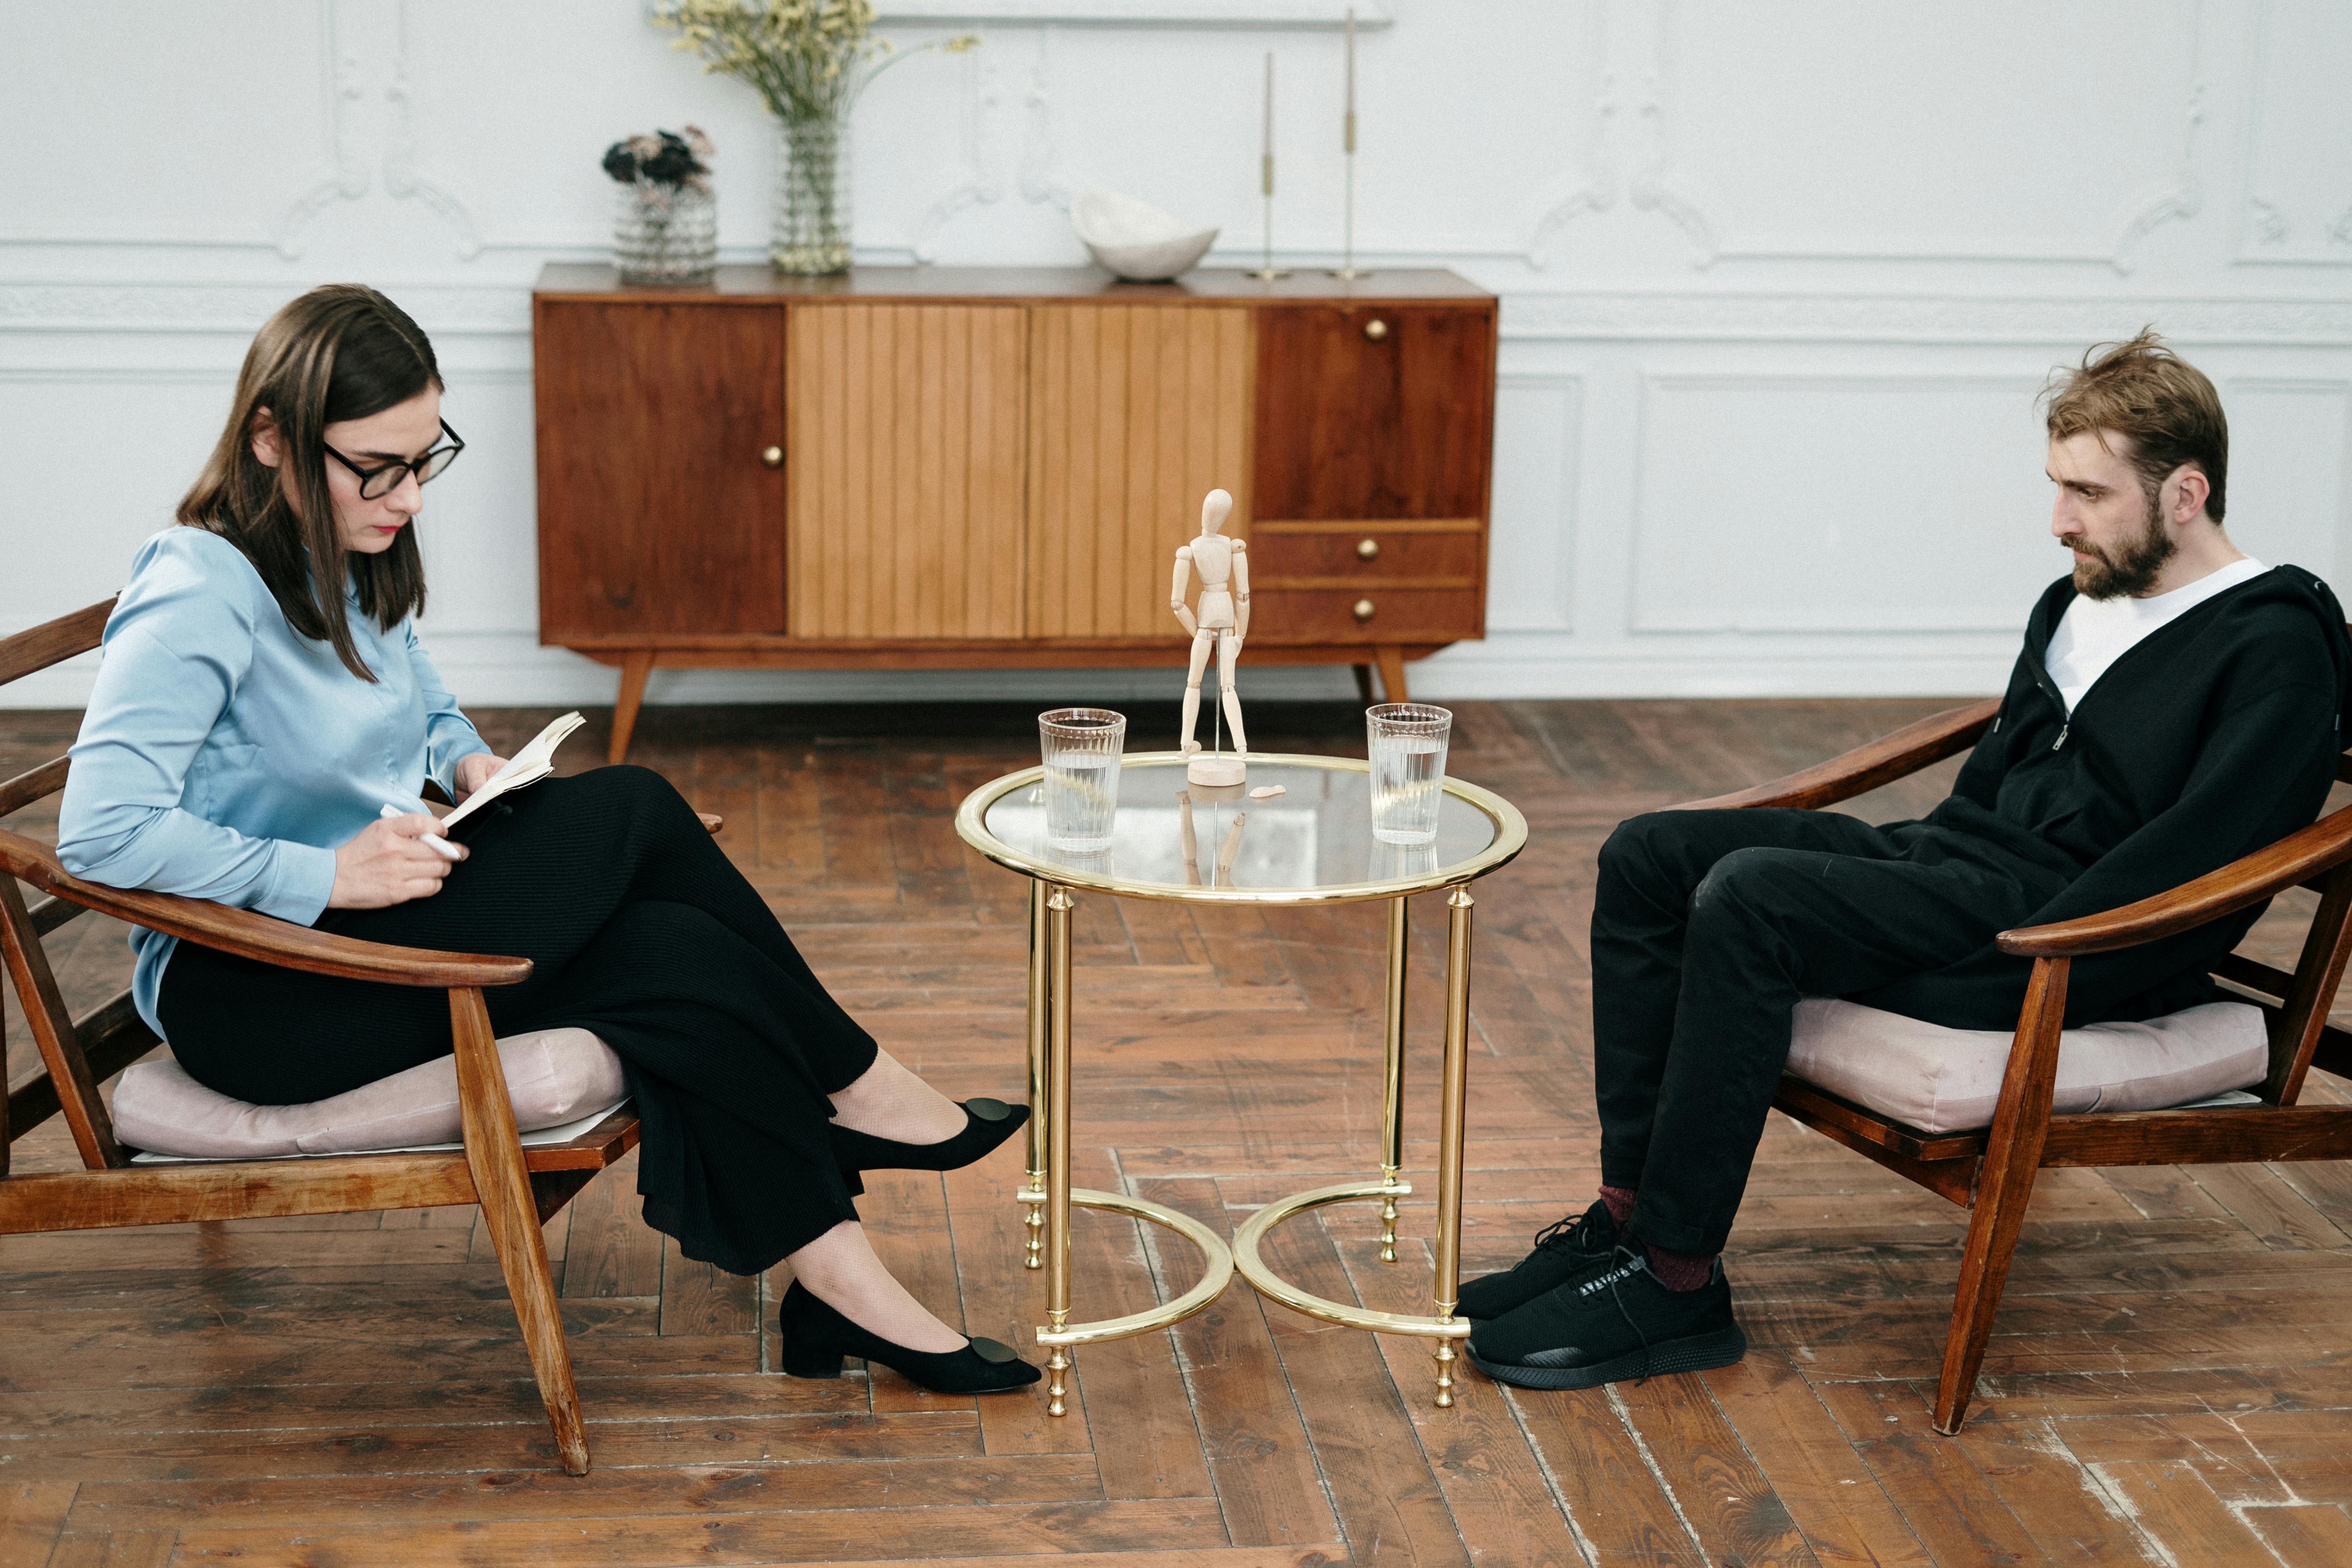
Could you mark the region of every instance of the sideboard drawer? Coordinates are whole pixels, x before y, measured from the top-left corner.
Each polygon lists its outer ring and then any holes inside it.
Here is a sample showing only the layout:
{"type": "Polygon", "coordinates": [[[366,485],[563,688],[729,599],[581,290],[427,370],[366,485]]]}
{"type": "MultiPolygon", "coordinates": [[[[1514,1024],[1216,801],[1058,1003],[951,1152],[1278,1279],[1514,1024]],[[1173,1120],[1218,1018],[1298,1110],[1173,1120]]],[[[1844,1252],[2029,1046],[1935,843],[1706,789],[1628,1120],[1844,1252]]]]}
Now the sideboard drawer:
{"type": "Polygon", "coordinates": [[[1325,586],[1371,579],[1405,580],[1428,587],[1477,587],[1483,540],[1474,519],[1461,531],[1402,530],[1375,523],[1337,531],[1323,523],[1295,531],[1296,525],[1259,522],[1251,529],[1248,555],[1254,585],[1274,588],[1325,586]],[[1310,584],[1287,581],[1299,578],[1321,580],[1310,584]]]}
{"type": "Polygon", "coordinates": [[[1483,636],[1479,594],[1475,589],[1366,588],[1252,591],[1253,630],[1249,644],[1444,642],[1483,636]]]}

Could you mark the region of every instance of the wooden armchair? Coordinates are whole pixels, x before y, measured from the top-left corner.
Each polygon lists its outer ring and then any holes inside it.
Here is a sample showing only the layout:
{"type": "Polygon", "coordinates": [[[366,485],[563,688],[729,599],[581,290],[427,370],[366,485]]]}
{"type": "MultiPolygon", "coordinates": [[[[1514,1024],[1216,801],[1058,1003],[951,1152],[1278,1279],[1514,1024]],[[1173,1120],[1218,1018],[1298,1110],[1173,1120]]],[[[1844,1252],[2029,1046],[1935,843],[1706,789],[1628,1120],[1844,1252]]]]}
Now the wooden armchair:
{"type": "MultiPolygon", "coordinates": [[[[1774,1105],[1788,1115],[1972,1212],[1932,1418],[1938,1432],[1954,1434],[1964,1421],[2037,1173],[2041,1168],[2323,1160],[2352,1158],[2352,1108],[2297,1106],[2310,1068],[2352,1079],[2352,1036],[2326,1022],[2352,942],[2352,806],[2206,876],[2132,905],[2069,921],[2000,933],[2001,951],[2034,961],[1992,1122],[1983,1131],[1930,1134],[1832,1095],[1793,1075],[1783,1076],[1774,1105]],[[2059,1115],[2051,1112],[2071,960],[2169,937],[2243,910],[2298,885],[2322,895],[2295,969],[2290,973],[2232,952],[2211,971],[2229,994],[2259,1005],[2267,1017],[2270,1065],[2258,1106],[2059,1115]]],[[[1992,700],[1935,715],[1832,760],[1755,788],[1689,804],[1685,808],[1821,807],[1864,793],[1970,748],[1990,726],[2000,704],[1992,700]]],[[[2338,761],[2337,779],[2352,783],[2352,756],[2338,761]]]]}
{"type": "MultiPolygon", "coordinates": [[[[0,1235],[136,1225],[478,1204],[512,1300],[564,1470],[584,1475],[590,1457],[541,1226],[594,1176],[636,1143],[638,1118],[625,1104],[571,1142],[525,1150],[520,1144],[483,990],[526,980],[533,966],[525,959],[407,949],[354,941],[245,910],[183,898],[97,886],[68,875],[49,848],[0,828],[0,948],[46,1069],[6,1095],[0,1142],[0,1235]],[[366,1154],[233,1163],[132,1166],[114,1135],[99,1085],[159,1043],[135,1012],[128,991],[78,1018],[68,1016],[40,938],[89,910],[270,964],[355,979],[446,989],[452,1020],[464,1141],[463,1152],[366,1154]],[[50,1173],[11,1173],[7,1150],[17,1137],[62,1111],[85,1170],[50,1173]],[[27,907],[19,880],[47,895],[27,907]]],[[[0,685],[98,646],[112,600],[0,641],[0,685]]],[[[62,756],[0,784],[0,820],[64,787],[69,761],[62,756]]]]}

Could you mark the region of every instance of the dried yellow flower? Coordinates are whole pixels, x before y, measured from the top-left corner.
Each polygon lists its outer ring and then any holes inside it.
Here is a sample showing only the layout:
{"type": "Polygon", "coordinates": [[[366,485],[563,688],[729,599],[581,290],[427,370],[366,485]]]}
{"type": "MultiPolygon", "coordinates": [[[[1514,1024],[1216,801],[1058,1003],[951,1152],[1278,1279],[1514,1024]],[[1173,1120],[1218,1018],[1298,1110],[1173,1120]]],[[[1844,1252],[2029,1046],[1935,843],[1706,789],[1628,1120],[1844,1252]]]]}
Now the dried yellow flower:
{"type": "Polygon", "coordinates": [[[979,46],[979,37],[966,34],[898,56],[887,40],[870,37],[876,10],[872,0],[669,0],[655,13],[654,21],[679,34],[674,47],[699,54],[706,72],[733,76],[754,87],[779,118],[794,124],[839,118],[880,71],[897,61],[935,48],[944,53],[962,53],[979,46]]]}

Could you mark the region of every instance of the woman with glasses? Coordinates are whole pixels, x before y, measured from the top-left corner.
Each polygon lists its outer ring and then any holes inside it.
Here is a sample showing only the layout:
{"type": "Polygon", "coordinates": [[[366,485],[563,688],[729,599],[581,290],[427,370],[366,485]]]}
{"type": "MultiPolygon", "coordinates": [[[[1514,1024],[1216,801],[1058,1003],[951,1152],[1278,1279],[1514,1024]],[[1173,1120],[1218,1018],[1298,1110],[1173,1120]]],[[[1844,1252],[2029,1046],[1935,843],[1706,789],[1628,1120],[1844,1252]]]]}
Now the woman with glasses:
{"type": "MultiPolygon", "coordinates": [[[[658,773],[621,766],[545,781],[477,815],[455,845],[419,799],[427,778],[461,800],[500,767],[436,670],[414,630],[426,594],[415,530],[424,491],[465,446],[441,416],[442,383],[429,342],[408,316],[373,289],[332,285],[300,296],[265,324],[244,361],[227,426],[172,526],[142,545],[105,633],[103,663],[75,747],[61,808],[58,857],[89,880],[223,901],[364,941],[530,957],[533,977],[487,994],[500,1036],[572,1025],[593,1031],[622,1058],[642,1121],[639,1185],[648,1223],[677,1238],[685,1256],[751,1275],[789,1258],[796,1278],[782,1304],[783,1369],[798,1376],[835,1376],[845,1353],[882,1362],[940,1393],[1001,1392],[1038,1378],[1008,1347],[950,1330],[888,1275],[864,1237],[853,1203],[866,1168],[953,1169],[981,1157],[1021,1127],[1027,1111],[990,1100],[950,1102],[890,1057],[828,995],[761,900],[658,773]]],[[[185,1071],[215,1091],[253,1103],[305,1103],[346,1091],[453,1051],[450,1021],[439,993],[281,970],[140,929],[133,995],[185,1071]]]]}

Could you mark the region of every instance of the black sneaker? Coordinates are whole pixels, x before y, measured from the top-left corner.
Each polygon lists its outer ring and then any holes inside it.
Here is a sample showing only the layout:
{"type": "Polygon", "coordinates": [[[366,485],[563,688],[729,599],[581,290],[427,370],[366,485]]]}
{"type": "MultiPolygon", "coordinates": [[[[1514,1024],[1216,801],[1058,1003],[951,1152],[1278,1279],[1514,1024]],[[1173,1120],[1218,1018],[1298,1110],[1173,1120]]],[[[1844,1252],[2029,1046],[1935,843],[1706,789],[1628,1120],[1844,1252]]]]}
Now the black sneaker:
{"type": "Polygon", "coordinates": [[[1746,1339],[1733,1318],[1728,1286],[1718,1258],[1704,1286],[1688,1292],[1669,1291],[1651,1272],[1646,1255],[1636,1247],[1620,1247],[1610,1260],[1497,1320],[1479,1323],[1468,1338],[1467,1354],[1474,1364],[1497,1382],[1529,1389],[1583,1388],[1663,1373],[1706,1370],[1737,1363],[1745,1354],[1746,1339]]]}
{"type": "Polygon", "coordinates": [[[1465,1282],[1459,1289],[1458,1315],[1475,1321],[1497,1319],[1566,1282],[1572,1276],[1611,1257],[1620,1241],[1619,1229],[1606,1204],[1597,1199],[1581,1217],[1565,1217],[1538,1234],[1533,1250],[1511,1269],[1465,1282]]]}

